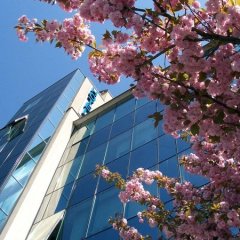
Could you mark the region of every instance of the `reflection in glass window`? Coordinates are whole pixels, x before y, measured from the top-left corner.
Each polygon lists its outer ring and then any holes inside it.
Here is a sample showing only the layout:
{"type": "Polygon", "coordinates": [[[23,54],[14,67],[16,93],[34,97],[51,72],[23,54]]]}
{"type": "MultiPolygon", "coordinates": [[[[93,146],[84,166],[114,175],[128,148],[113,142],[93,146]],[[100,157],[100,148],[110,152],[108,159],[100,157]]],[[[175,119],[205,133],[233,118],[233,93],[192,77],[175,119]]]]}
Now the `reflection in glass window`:
{"type": "Polygon", "coordinates": [[[62,170],[61,174],[58,179],[55,190],[62,187],[73,181],[74,181],[77,176],[79,169],[80,169],[81,159],[77,159],[68,163],[63,166],[62,165],[62,170]]]}
{"type": "Polygon", "coordinates": [[[27,150],[29,154],[36,163],[39,159],[44,148],[45,148],[46,144],[39,136],[35,136],[32,142],[28,148],[27,149],[27,150]]]}
{"type": "Polygon", "coordinates": [[[147,168],[148,168],[158,163],[158,151],[157,140],[155,140],[148,143],[144,145],[145,146],[140,147],[133,151],[132,150],[130,161],[129,171],[129,175],[131,175],[133,171],[140,167],[147,168]]]}
{"type": "Polygon", "coordinates": [[[168,135],[165,135],[159,138],[159,157],[160,161],[162,161],[174,155],[176,155],[176,141],[172,136],[168,135]]]}
{"type": "Polygon", "coordinates": [[[57,127],[59,123],[63,116],[63,113],[55,106],[51,111],[49,115],[49,119],[54,126],[55,127],[57,127]]]}
{"type": "Polygon", "coordinates": [[[0,196],[0,207],[5,213],[9,214],[15,204],[15,203],[22,191],[22,186],[12,177],[11,176],[6,185],[3,189],[0,196]]]}
{"type": "MultiPolygon", "coordinates": [[[[112,173],[113,172],[117,172],[125,179],[126,179],[128,171],[129,159],[129,154],[127,154],[113,161],[106,165],[112,173]]],[[[108,183],[107,181],[100,177],[100,179],[98,187],[98,192],[102,191],[114,185],[114,183],[108,183]]]]}
{"type": "Polygon", "coordinates": [[[9,141],[13,139],[22,133],[23,133],[26,123],[27,118],[26,116],[24,117],[17,119],[8,125],[8,141],[9,141]]]}
{"type": "Polygon", "coordinates": [[[92,203],[92,199],[87,199],[87,200],[83,202],[68,209],[64,222],[63,229],[62,240],[79,240],[85,237],[88,224],[89,220],[89,217],[91,209],[92,203]]]}
{"type": "Polygon", "coordinates": [[[29,103],[23,111],[24,112],[32,108],[39,103],[42,98],[43,97],[38,97],[37,99],[29,103]]]}
{"type": "Polygon", "coordinates": [[[97,164],[102,164],[104,160],[106,147],[106,144],[104,144],[96,148],[91,151],[86,153],[85,156],[80,172],[80,176],[86,175],[87,174],[95,170],[97,164]]]}
{"type": "Polygon", "coordinates": [[[84,79],[84,77],[81,73],[81,77],[74,77],[70,82],[70,87],[75,91],[73,92],[77,92],[80,87],[80,86],[84,79]]]}
{"type": "Polygon", "coordinates": [[[189,141],[181,140],[183,139],[178,138],[177,141],[177,146],[178,152],[182,152],[184,150],[188,149],[191,145],[189,141]]]}
{"type": "Polygon", "coordinates": [[[135,107],[135,100],[136,99],[132,98],[131,99],[123,103],[118,106],[117,106],[115,114],[115,121],[119,119],[125,115],[133,111],[134,111],[135,107]]]}
{"type": "Polygon", "coordinates": [[[42,139],[46,142],[49,140],[53,133],[55,129],[51,122],[48,120],[44,122],[40,129],[39,134],[42,139]]]}
{"type": "Polygon", "coordinates": [[[148,119],[149,115],[151,115],[155,113],[156,111],[156,102],[154,101],[152,101],[142,107],[137,109],[135,115],[135,125],[136,125],[148,119]]]}
{"type": "Polygon", "coordinates": [[[143,98],[137,99],[136,102],[136,108],[138,108],[144,105],[150,101],[151,101],[149,98],[145,97],[143,98]]]}
{"type": "Polygon", "coordinates": [[[96,198],[95,205],[92,216],[89,230],[88,235],[98,232],[110,226],[108,222],[109,218],[115,216],[115,214],[120,214],[123,212],[122,205],[118,198],[118,193],[117,189],[113,188],[110,189],[105,191],[98,194],[97,194],[96,198]]]}
{"type": "Polygon", "coordinates": [[[51,198],[50,200],[47,208],[44,215],[44,218],[48,217],[66,208],[68,200],[69,199],[73,184],[72,183],[52,193],[51,198]]]}
{"type": "Polygon", "coordinates": [[[94,132],[96,132],[106,126],[112,123],[114,115],[114,113],[115,109],[114,109],[110,111],[108,111],[108,112],[104,114],[99,116],[96,121],[95,126],[94,132]]]}
{"type": "Polygon", "coordinates": [[[70,103],[70,102],[63,94],[57,102],[58,108],[64,113],[67,109],[70,103]]]}
{"type": "Polygon", "coordinates": [[[192,174],[189,172],[185,170],[183,166],[180,167],[181,171],[182,180],[185,181],[191,182],[193,185],[198,187],[208,183],[209,181],[208,179],[200,175],[192,174]]]}
{"type": "Polygon", "coordinates": [[[22,185],[25,186],[25,185],[33,170],[36,164],[32,159],[28,159],[26,162],[26,158],[21,161],[21,162],[13,173],[13,177],[22,185]]]}
{"type": "Polygon", "coordinates": [[[133,113],[131,113],[123,117],[117,121],[112,125],[111,135],[111,139],[112,138],[123,132],[124,132],[130,129],[131,127],[132,129],[134,117],[133,113]]]}
{"type": "Polygon", "coordinates": [[[69,85],[65,90],[63,94],[64,94],[67,99],[71,102],[72,102],[73,98],[74,98],[75,94],[73,90],[69,85]]]}
{"type": "Polygon", "coordinates": [[[38,149],[43,147],[39,147],[43,145],[45,146],[46,144],[43,140],[42,138],[37,135],[33,138],[33,139],[29,146],[28,147],[28,152],[33,152],[33,150],[38,149]]]}
{"type": "Polygon", "coordinates": [[[178,161],[176,156],[173,157],[160,163],[159,169],[163,174],[164,175],[169,176],[167,177],[179,178],[179,168],[178,161]]]}
{"type": "Polygon", "coordinates": [[[159,134],[159,136],[161,136],[165,134],[163,127],[164,122],[163,121],[162,119],[158,124],[159,134]]]}
{"type": "Polygon", "coordinates": [[[79,143],[73,145],[70,151],[67,160],[68,158],[67,162],[68,161],[83,155],[85,152],[89,139],[90,138],[86,138],[84,139],[80,142],[77,142],[79,143]]]}
{"type": "Polygon", "coordinates": [[[114,138],[109,141],[108,148],[106,156],[106,160],[105,163],[112,161],[117,158],[124,155],[125,154],[130,151],[131,144],[131,140],[132,130],[130,130],[126,132],[122,134],[121,134],[114,138]]]}
{"type": "Polygon", "coordinates": [[[134,127],[133,142],[133,149],[142,145],[148,142],[157,137],[157,128],[154,127],[154,121],[151,119],[149,119],[134,127]]]}
{"type": "Polygon", "coordinates": [[[80,141],[85,138],[91,134],[91,130],[93,129],[90,129],[87,125],[85,126],[84,126],[77,130],[73,137],[74,138],[73,143],[74,144],[80,141]]]}
{"type": "Polygon", "coordinates": [[[108,140],[111,127],[112,126],[108,126],[92,135],[88,146],[87,151],[89,151],[101,144],[102,144],[108,140]]]}
{"type": "Polygon", "coordinates": [[[43,217],[43,216],[45,212],[45,210],[50,200],[51,194],[50,194],[46,196],[43,201],[39,210],[36,218],[34,222],[35,223],[39,222],[43,217]]]}
{"type": "Polygon", "coordinates": [[[77,182],[74,190],[70,201],[70,205],[73,205],[82,201],[90,197],[94,194],[96,187],[97,182],[97,178],[92,175],[94,174],[89,174],[79,179],[77,182]]]}
{"type": "Polygon", "coordinates": [[[1,231],[7,219],[7,215],[0,209],[0,229],[1,231]]]}
{"type": "Polygon", "coordinates": [[[170,194],[169,194],[165,188],[161,188],[159,189],[160,193],[160,197],[161,201],[165,203],[166,202],[172,199],[170,194]]]}
{"type": "Polygon", "coordinates": [[[161,112],[162,111],[163,111],[165,107],[164,106],[160,101],[157,101],[157,111],[161,112]]]}

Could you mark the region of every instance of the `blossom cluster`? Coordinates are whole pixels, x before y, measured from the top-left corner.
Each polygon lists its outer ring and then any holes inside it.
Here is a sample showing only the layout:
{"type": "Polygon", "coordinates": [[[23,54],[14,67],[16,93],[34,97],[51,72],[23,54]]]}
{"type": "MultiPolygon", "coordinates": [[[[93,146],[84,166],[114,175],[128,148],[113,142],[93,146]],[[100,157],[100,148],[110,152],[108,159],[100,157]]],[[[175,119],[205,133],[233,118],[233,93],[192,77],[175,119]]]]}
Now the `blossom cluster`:
{"type": "Polygon", "coordinates": [[[36,40],[41,42],[50,41],[48,42],[56,41],[56,47],[63,47],[66,52],[74,59],[79,58],[84,50],[86,45],[94,45],[95,39],[91,32],[87,23],[79,14],[75,14],[72,18],[64,19],[63,23],[59,23],[55,20],[50,21],[44,20],[40,25],[36,19],[30,20],[24,15],[18,19],[17,32],[18,36],[21,41],[26,41],[27,39],[26,35],[30,32],[35,32],[36,40]]]}

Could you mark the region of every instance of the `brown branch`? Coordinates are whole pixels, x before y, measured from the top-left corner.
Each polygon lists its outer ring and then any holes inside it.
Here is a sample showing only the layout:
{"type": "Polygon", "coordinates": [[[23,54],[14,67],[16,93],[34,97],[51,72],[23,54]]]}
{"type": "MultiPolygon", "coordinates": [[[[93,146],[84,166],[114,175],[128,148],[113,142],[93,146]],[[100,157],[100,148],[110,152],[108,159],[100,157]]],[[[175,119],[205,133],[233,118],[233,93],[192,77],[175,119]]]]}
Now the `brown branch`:
{"type": "Polygon", "coordinates": [[[220,35],[213,33],[207,33],[200,30],[194,27],[193,26],[192,31],[194,31],[195,32],[201,36],[206,40],[207,39],[212,40],[210,39],[214,40],[218,40],[224,43],[240,44],[240,39],[235,37],[230,36],[226,36],[220,35]]]}

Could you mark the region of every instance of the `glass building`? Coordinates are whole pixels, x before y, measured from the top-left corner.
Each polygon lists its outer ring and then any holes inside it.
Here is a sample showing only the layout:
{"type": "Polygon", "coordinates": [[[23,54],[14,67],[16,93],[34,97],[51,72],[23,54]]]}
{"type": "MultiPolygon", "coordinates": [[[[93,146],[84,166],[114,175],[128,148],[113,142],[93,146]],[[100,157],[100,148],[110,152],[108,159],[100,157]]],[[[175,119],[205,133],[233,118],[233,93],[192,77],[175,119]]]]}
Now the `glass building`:
{"type": "MultiPolygon", "coordinates": [[[[110,239],[119,239],[118,233],[109,226],[108,219],[119,214],[128,219],[130,225],[137,227],[142,234],[150,234],[153,239],[158,239],[161,233],[138,222],[136,215],[142,207],[133,203],[122,205],[118,198],[118,190],[112,185],[107,183],[99,177],[94,177],[94,173],[96,164],[105,165],[112,171],[118,171],[125,178],[131,175],[136,168],[142,167],[161,171],[165,175],[194,183],[197,187],[206,183],[206,179],[187,173],[179,164],[179,160],[183,154],[189,153],[189,144],[179,139],[175,139],[163,133],[161,121],[155,128],[153,119],[148,116],[154,113],[164,111],[164,107],[157,101],[152,101],[145,99],[136,100],[131,95],[130,90],[111,100],[106,96],[106,92],[92,95],[93,87],[90,83],[87,91],[81,92],[81,88],[87,80],[83,77],[78,81],[74,80],[74,88],[70,83],[76,78],[76,74],[80,74],[79,70],[66,77],[68,80],[64,87],[60,87],[65,81],[61,80],[26,103],[13,118],[15,125],[8,124],[3,132],[8,128],[8,136],[1,134],[9,139],[7,144],[27,134],[29,143],[22,147],[21,157],[13,163],[0,193],[0,208],[2,216],[2,232],[0,239],[55,240],[76,240],[87,239],[91,240],[110,239]],[[34,122],[28,127],[30,120],[31,112],[38,109],[41,104],[42,110],[34,122]],[[60,89],[54,102],[46,101],[48,95],[52,96],[55,88],[60,89]],[[16,124],[21,125],[19,136],[13,131],[16,124]],[[85,109],[89,109],[89,105],[94,104],[99,107],[90,112],[85,109]],[[96,102],[88,97],[94,95],[101,96],[96,102]],[[67,101],[69,92],[68,87],[72,90],[70,95],[72,100],[67,101]],[[28,133],[26,128],[32,126],[36,126],[28,133]],[[70,105],[79,110],[74,109],[72,116],[70,105]],[[22,122],[25,118],[26,126],[22,122]],[[28,117],[23,117],[28,113],[28,117]]],[[[146,186],[151,193],[161,198],[169,210],[172,206],[172,200],[164,189],[159,189],[156,185],[146,186]]],[[[16,145],[25,143],[22,138],[16,145]]]]}

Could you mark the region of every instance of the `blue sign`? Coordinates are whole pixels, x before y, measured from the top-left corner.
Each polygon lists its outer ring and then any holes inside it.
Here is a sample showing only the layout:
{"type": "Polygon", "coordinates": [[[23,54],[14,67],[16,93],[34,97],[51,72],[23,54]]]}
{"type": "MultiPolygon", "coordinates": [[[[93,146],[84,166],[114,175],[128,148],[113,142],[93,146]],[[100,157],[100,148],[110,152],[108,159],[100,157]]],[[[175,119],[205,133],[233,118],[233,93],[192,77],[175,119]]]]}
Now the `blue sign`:
{"type": "Polygon", "coordinates": [[[89,93],[87,99],[87,101],[83,108],[83,112],[80,114],[83,116],[89,113],[91,109],[93,104],[96,100],[97,93],[95,89],[92,89],[89,93]]]}

